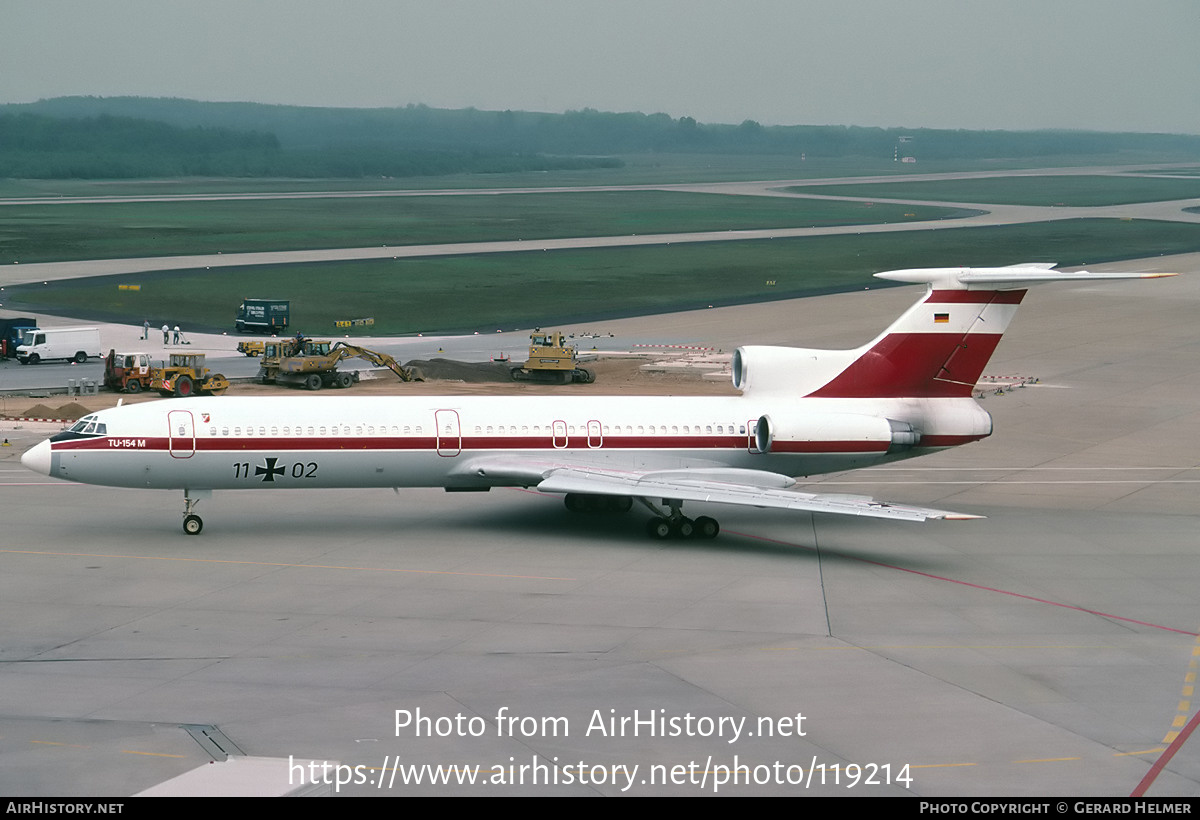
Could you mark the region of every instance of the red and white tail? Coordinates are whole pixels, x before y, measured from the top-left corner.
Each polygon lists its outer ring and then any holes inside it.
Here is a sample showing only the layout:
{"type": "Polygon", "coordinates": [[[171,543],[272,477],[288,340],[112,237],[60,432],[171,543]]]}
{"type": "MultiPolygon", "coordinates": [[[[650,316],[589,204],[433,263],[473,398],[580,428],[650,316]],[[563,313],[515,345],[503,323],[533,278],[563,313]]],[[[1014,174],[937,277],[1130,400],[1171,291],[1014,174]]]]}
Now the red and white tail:
{"type": "Polygon", "coordinates": [[[837,351],[787,348],[748,347],[737,350],[734,363],[734,385],[744,390],[821,398],[969,397],[1030,285],[1046,282],[1109,279],[1152,278],[1176,275],[1160,273],[1071,273],[1053,270],[1053,263],[1031,263],[1003,268],[947,268],[900,270],[876,274],[878,278],[928,285],[927,293],[877,338],[858,349],[837,351]]]}

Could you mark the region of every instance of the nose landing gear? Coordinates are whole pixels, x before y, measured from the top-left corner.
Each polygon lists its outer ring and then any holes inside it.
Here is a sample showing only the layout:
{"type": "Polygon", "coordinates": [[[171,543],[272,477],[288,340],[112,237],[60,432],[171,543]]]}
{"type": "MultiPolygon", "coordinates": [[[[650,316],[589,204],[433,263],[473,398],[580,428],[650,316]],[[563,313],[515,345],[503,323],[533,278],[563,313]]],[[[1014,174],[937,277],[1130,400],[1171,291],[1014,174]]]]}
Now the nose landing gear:
{"type": "Polygon", "coordinates": [[[184,496],[185,508],[183,512],[183,531],[189,535],[199,535],[203,528],[203,522],[200,516],[194,512],[196,505],[202,500],[211,497],[211,490],[192,490],[184,489],[184,496]]]}

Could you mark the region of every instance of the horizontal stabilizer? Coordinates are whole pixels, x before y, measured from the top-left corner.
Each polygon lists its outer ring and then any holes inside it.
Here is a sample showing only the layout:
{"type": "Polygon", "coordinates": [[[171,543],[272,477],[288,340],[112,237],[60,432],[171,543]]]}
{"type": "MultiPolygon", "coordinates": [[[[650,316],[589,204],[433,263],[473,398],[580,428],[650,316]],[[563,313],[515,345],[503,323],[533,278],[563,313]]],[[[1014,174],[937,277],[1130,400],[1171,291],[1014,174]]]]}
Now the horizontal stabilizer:
{"type": "Polygon", "coordinates": [[[893,281],[921,284],[926,284],[938,289],[964,290],[987,286],[992,289],[1023,288],[1033,284],[1049,282],[1159,278],[1178,275],[1174,273],[1060,271],[1046,267],[1051,263],[1033,263],[1019,266],[987,268],[941,268],[909,269],[876,273],[876,277],[893,281]]]}

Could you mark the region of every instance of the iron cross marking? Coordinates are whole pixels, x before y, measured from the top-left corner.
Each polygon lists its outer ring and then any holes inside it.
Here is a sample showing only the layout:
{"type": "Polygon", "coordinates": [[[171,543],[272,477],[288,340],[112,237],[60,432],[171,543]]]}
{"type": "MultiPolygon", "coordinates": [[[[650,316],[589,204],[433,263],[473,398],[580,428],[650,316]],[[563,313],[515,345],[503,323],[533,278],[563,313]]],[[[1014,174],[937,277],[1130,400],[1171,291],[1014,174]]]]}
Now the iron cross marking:
{"type": "Polygon", "coordinates": [[[285,472],[285,469],[281,467],[276,467],[277,458],[273,457],[265,458],[265,466],[255,466],[255,476],[263,475],[263,482],[273,482],[276,475],[282,476],[285,472]]]}

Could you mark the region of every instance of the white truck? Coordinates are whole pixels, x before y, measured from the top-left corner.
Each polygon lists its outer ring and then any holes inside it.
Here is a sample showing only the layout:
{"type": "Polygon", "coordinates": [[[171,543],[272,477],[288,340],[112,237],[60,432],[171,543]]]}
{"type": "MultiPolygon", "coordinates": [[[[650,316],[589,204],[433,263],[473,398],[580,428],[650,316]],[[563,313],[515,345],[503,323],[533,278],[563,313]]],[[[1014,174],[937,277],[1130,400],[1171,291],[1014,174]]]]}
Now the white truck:
{"type": "Polygon", "coordinates": [[[21,364],[36,364],[43,360],[56,359],[70,360],[82,364],[90,357],[101,357],[101,347],[99,330],[95,327],[57,327],[53,328],[38,328],[26,331],[16,351],[16,356],[21,364]]]}

